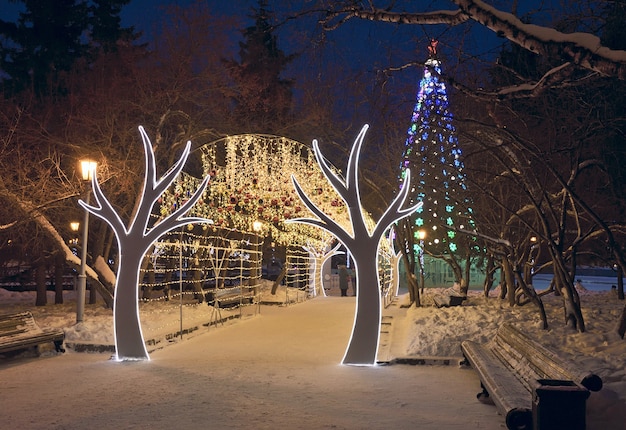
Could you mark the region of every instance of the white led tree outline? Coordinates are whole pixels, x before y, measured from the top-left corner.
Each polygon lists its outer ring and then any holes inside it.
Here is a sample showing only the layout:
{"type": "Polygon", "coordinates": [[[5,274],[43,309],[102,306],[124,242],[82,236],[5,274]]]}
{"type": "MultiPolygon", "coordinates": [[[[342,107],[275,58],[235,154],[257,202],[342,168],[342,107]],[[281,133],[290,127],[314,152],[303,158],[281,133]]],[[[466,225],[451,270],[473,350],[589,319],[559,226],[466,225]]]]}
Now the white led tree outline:
{"type": "Polygon", "coordinates": [[[325,160],[319,148],[317,140],[313,140],[313,150],[317,161],[325,177],[346,204],[352,228],[352,233],[348,232],[337,222],[315,205],[303,190],[295,177],[292,175],[292,182],[300,199],[317,218],[299,218],[288,221],[303,223],[319,227],[331,233],[349,250],[355,263],[357,300],[352,335],[341,363],[351,365],[375,365],[379,341],[381,314],[381,301],[377,260],[380,241],[383,235],[390,225],[402,218],[408,216],[421,206],[420,202],[411,207],[403,209],[410,187],[410,172],[406,171],[406,178],[402,187],[370,233],[366,223],[366,218],[361,206],[358,177],[358,160],[368,125],[365,125],[355,140],[349,157],[345,180],[339,177],[325,160]]]}
{"type": "Polygon", "coordinates": [[[103,193],[94,173],[92,183],[95,205],[89,205],[82,201],[78,203],[86,210],[108,223],[114,231],[118,242],[119,256],[119,265],[115,288],[114,307],[114,333],[117,360],[148,360],[149,356],[145,344],[140,324],[138,298],[139,273],[144,255],[156,240],[168,232],[191,223],[211,223],[212,221],[204,218],[184,216],[200,198],[208,185],[209,177],[207,176],[189,199],[168,216],[163,218],[150,228],[148,226],[154,204],[181,172],[190,153],[191,142],[188,142],[179,160],[157,182],[154,152],[149,138],[141,125],[139,129],[145,150],[145,173],[141,201],[128,227],[124,223],[103,193]]]}
{"type": "Polygon", "coordinates": [[[320,295],[327,296],[324,288],[323,267],[326,261],[335,255],[342,254],[344,253],[338,250],[342,244],[338,243],[331,250],[321,249],[317,249],[313,244],[309,243],[303,249],[309,253],[310,260],[309,274],[310,290],[313,297],[320,295]]]}

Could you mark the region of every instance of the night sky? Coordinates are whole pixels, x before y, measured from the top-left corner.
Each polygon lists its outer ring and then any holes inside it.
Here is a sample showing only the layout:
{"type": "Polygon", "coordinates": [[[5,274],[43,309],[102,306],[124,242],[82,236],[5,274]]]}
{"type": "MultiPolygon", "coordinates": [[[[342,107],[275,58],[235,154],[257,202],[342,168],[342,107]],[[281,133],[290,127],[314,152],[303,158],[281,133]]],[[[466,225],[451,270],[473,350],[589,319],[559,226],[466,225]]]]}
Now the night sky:
{"type": "MultiPolygon", "coordinates": [[[[472,25],[473,29],[470,36],[464,35],[462,46],[457,44],[455,34],[466,31],[468,26],[464,24],[454,28],[439,26],[397,25],[353,19],[326,36],[326,48],[331,59],[338,60],[353,70],[364,70],[371,73],[386,67],[399,67],[414,60],[425,61],[427,57],[425,48],[428,40],[432,37],[441,39],[440,50],[448,66],[459,61],[460,50],[491,60],[495,58],[497,51],[496,46],[502,43],[502,39],[496,37],[494,33],[477,25],[472,25]]],[[[158,28],[156,23],[161,22],[166,13],[167,6],[176,5],[184,7],[196,2],[196,0],[133,0],[121,10],[122,26],[131,26],[143,33],[142,42],[150,42],[158,28]]],[[[310,40],[297,44],[292,36],[297,32],[317,32],[313,37],[314,42],[320,36],[314,18],[291,20],[277,32],[279,46],[288,54],[300,51],[308,47],[310,40]]],[[[258,5],[258,0],[205,0],[201,2],[220,15],[239,16],[244,26],[252,22],[247,18],[258,5]]],[[[4,0],[0,0],[0,19],[14,21],[22,4],[4,0]]],[[[307,6],[311,2],[297,2],[274,0],[268,0],[268,8],[277,13],[284,13],[290,8],[307,6]]],[[[432,0],[428,2],[419,2],[418,6],[424,10],[452,10],[456,8],[450,1],[432,0]]],[[[394,10],[414,10],[416,2],[407,0],[397,0],[394,10]]],[[[541,0],[522,2],[520,14],[527,12],[541,0]]],[[[540,2],[544,6],[557,0],[544,0],[540,2]]],[[[238,32],[244,27],[232,30],[238,32]]]]}
{"type": "MultiPolygon", "coordinates": [[[[406,64],[425,61],[427,57],[426,46],[431,37],[440,40],[439,48],[445,73],[462,76],[466,74],[465,70],[454,70],[457,65],[466,62],[476,64],[475,57],[481,58],[484,66],[494,61],[504,40],[480,25],[467,23],[452,28],[444,25],[399,25],[355,19],[350,19],[338,29],[324,35],[324,45],[316,45],[323,36],[314,18],[309,17],[289,21],[276,32],[279,47],[287,54],[307,52],[309,58],[295,60],[289,77],[298,78],[299,70],[312,68],[302,61],[316,61],[321,69],[335,76],[357,74],[364,87],[368,86],[381,79],[381,73],[389,77],[384,71],[389,68],[403,68],[406,64]],[[314,45],[320,48],[316,53],[311,50],[314,45]],[[467,34],[468,27],[473,29],[467,34]]],[[[158,23],[163,21],[168,6],[176,5],[184,7],[193,4],[197,0],[133,0],[121,10],[122,26],[132,26],[143,34],[140,41],[150,43],[158,30],[158,23]]],[[[205,0],[201,2],[220,15],[240,17],[241,27],[232,29],[234,37],[239,38],[241,30],[252,23],[249,17],[258,4],[258,0],[205,0]]],[[[421,67],[416,66],[393,72],[394,88],[386,87],[404,99],[403,103],[413,103],[414,91],[421,76],[421,67]]],[[[288,8],[304,7],[312,3],[275,0],[268,0],[268,8],[276,13],[285,14],[288,8]]],[[[0,19],[15,20],[21,3],[0,0],[0,19]]],[[[456,8],[450,1],[432,0],[428,2],[418,2],[418,6],[424,10],[452,10],[456,8]]],[[[395,10],[415,10],[416,1],[397,0],[395,10]]],[[[520,7],[527,8],[524,13],[540,0],[524,1],[520,7]]],[[[558,0],[542,0],[541,5],[553,3],[558,0]]],[[[237,59],[237,52],[233,52],[233,57],[237,59]]],[[[500,5],[508,2],[496,2],[500,5]]]]}

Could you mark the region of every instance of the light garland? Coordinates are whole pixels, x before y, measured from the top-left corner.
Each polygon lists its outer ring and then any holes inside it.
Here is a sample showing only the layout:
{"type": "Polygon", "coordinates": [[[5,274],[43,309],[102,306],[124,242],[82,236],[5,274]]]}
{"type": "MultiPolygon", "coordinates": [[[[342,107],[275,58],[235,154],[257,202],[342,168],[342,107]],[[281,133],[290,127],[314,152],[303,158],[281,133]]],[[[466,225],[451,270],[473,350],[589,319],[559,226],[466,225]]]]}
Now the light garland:
{"type": "MultiPolygon", "coordinates": [[[[193,214],[213,219],[217,227],[226,227],[245,232],[253,231],[252,223],[257,220],[263,221],[265,231],[277,244],[302,245],[314,240],[324,244],[332,240],[332,236],[313,228],[296,224],[286,225],[285,221],[302,215],[305,209],[299,201],[291,185],[290,176],[295,175],[306,183],[306,189],[315,195],[315,201],[348,224],[346,209],[342,201],[324,179],[310,150],[300,143],[283,137],[263,135],[242,135],[229,137],[201,147],[204,173],[211,176],[211,188],[193,210],[193,214]]],[[[187,191],[196,187],[199,180],[183,174],[172,192],[162,197],[160,214],[165,215],[175,209],[187,197],[187,191]]]]}
{"type": "Polygon", "coordinates": [[[413,202],[424,202],[424,206],[416,211],[413,223],[418,228],[427,227],[426,242],[435,252],[455,252],[458,248],[453,228],[462,228],[463,221],[474,228],[471,207],[471,199],[467,196],[464,169],[453,120],[453,116],[449,109],[449,102],[445,83],[439,78],[441,74],[441,63],[436,57],[437,40],[433,40],[429,47],[430,57],[425,64],[423,77],[420,82],[417,98],[407,135],[401,168],[400,183],[404,182],[404,172],[411,168],[417,179],[411,194],[413,202]],[[437,183],[439,191],[433,187],[433,180],[437,183]],[[460,202],[463,207],[470,209],[458,208],[460,202]],[[443,227],[437,231],[437,225],[443,227]]]}
{"type": "MultiPolygon", "coordinates": [[[[206,249],[212,232],[254,232],[253,222],[262,220],[263,229],[259,234],[272,237],[275,242],[305,249],[327,249],[334,240],[333,235],[314,227],[298,223],[288,223],[292,219],[304,215],[306,208],[298,199],[290,179],[293,176],[299,179],[314,202],[346,229],[351,230],[349,213],[343,200],[325,178],[311,150],[300,143],[283,137],[263,135],[240,135],[219,140],[201,148],[204,174],[211,176],[211,188],[205,192],[202,200],[191,210],[193,215],[214,219],[215,225],[204,227],[203,234],[197,234],[197,227],[183,241],[183,250],[191,241],[199,249],[206,249]]],[[[164,194],[160,202],[160,216],[165,216],[182,204],[200,181],[196,178],[183,174],[168,193],[164,194]]],[[[305,268],[321,266],[316,259],[320,257],[315,253],[307,258],[307,263],[294,263],[293,273],[287,273],[285,278],[287,285],[302,284],[305,268]],[[296,267],[300,277],[294,276],[296,267]]],[[[363,217],[368,229],[373,230],[376,222],[363,210],[363,217]]],[[[209,267],[214,263],[201,257],[198,266],[209,267]]],[[[306,276],[315,285],[315,274],[306,276]]],[[[382,240],[380,245],[383,249],[389,245],[382,240]]],[[[174,234],[171,239],[175,244],[179,239],[174,234]]],[[[338,170],[328,166],[338,175],[338,170]]],[[[313,286],[311,294],[316,295],[313,286]]]]}

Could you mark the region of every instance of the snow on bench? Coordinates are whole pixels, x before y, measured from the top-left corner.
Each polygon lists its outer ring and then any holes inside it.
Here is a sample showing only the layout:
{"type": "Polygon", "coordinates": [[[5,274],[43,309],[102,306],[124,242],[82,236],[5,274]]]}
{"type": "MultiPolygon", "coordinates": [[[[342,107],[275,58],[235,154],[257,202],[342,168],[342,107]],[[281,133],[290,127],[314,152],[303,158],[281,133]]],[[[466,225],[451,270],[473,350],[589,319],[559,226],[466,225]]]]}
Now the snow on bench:
{"type": "Polygon", "coordinates": [[[460,306],[467,298],[462,296],[448,295],[436,295],[432,297],[434,303],[437,308],[447,307],[460,306]]]}
{"type": "Polygon", "coordinates": [[[208,304],[220,308],[224,308],[233,307],[245,304],[254,304],[257,296],[255,287],[241,286],[243,287],[236,286],[238,287],[226,288],[217,288],[206,291],[206,299],[208,304]]]}
{"type": "Polygon", "coordinates": [[[33,315],[29,312],[22,312],[10,314],[0,315],[0,353],[4,353],[32,347],[37,347],[41,344],[49,342],[53,342],[57,352],[64,352],[63,346],[64,336],[64,332],[60,329],[44,330],[39,327],[35,321],[33,315]]]}
{"type": "MultiPolygon", "coordinates": [[[[467,340],[460,344],[465,359],[464,364],[470,364],[479,375],[483,391],[476,396],[480,399],[491,399],[496,406],[499,413],[505,417],[507,429],[529,429],[533,428],[532,405],[532,393],[541,381],[560,381],[578,386],[582,389],[597,391],[602,389],[602,379],[592,372],[580,370],[574,361],[561,357],[533,340],[509,323],[500,325],[495,336],[490,342],[483,344],[467,340]]],[[[577,411],[584,416],[585,411],[577,411]]]]}

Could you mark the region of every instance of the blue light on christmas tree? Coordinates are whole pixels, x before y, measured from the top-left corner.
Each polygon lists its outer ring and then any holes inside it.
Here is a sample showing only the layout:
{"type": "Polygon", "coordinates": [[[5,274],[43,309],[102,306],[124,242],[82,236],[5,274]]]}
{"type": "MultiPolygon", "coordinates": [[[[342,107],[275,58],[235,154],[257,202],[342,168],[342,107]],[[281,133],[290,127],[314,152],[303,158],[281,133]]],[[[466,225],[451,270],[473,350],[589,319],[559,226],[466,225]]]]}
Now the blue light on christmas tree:
{"type": "Polygon", "coordinates": [[[428,47],[429,57],[425,64],[424,75],[420,82],[416,103],[413,112],[404,151],[401,168],[411,168],[415,180],[411,195],[412,203],[421,201],[425,204],[413,217],[415,227],[424,231],[430,253],[439,254],[454,252],[458,250],[456,229],[473,228],[470,205],[461,158],[462,153],[458,144],[456,131],[450,111],[446,85],[441,78],[441,63],[437,56],[437,41],[432,39],[428,47]]]}

